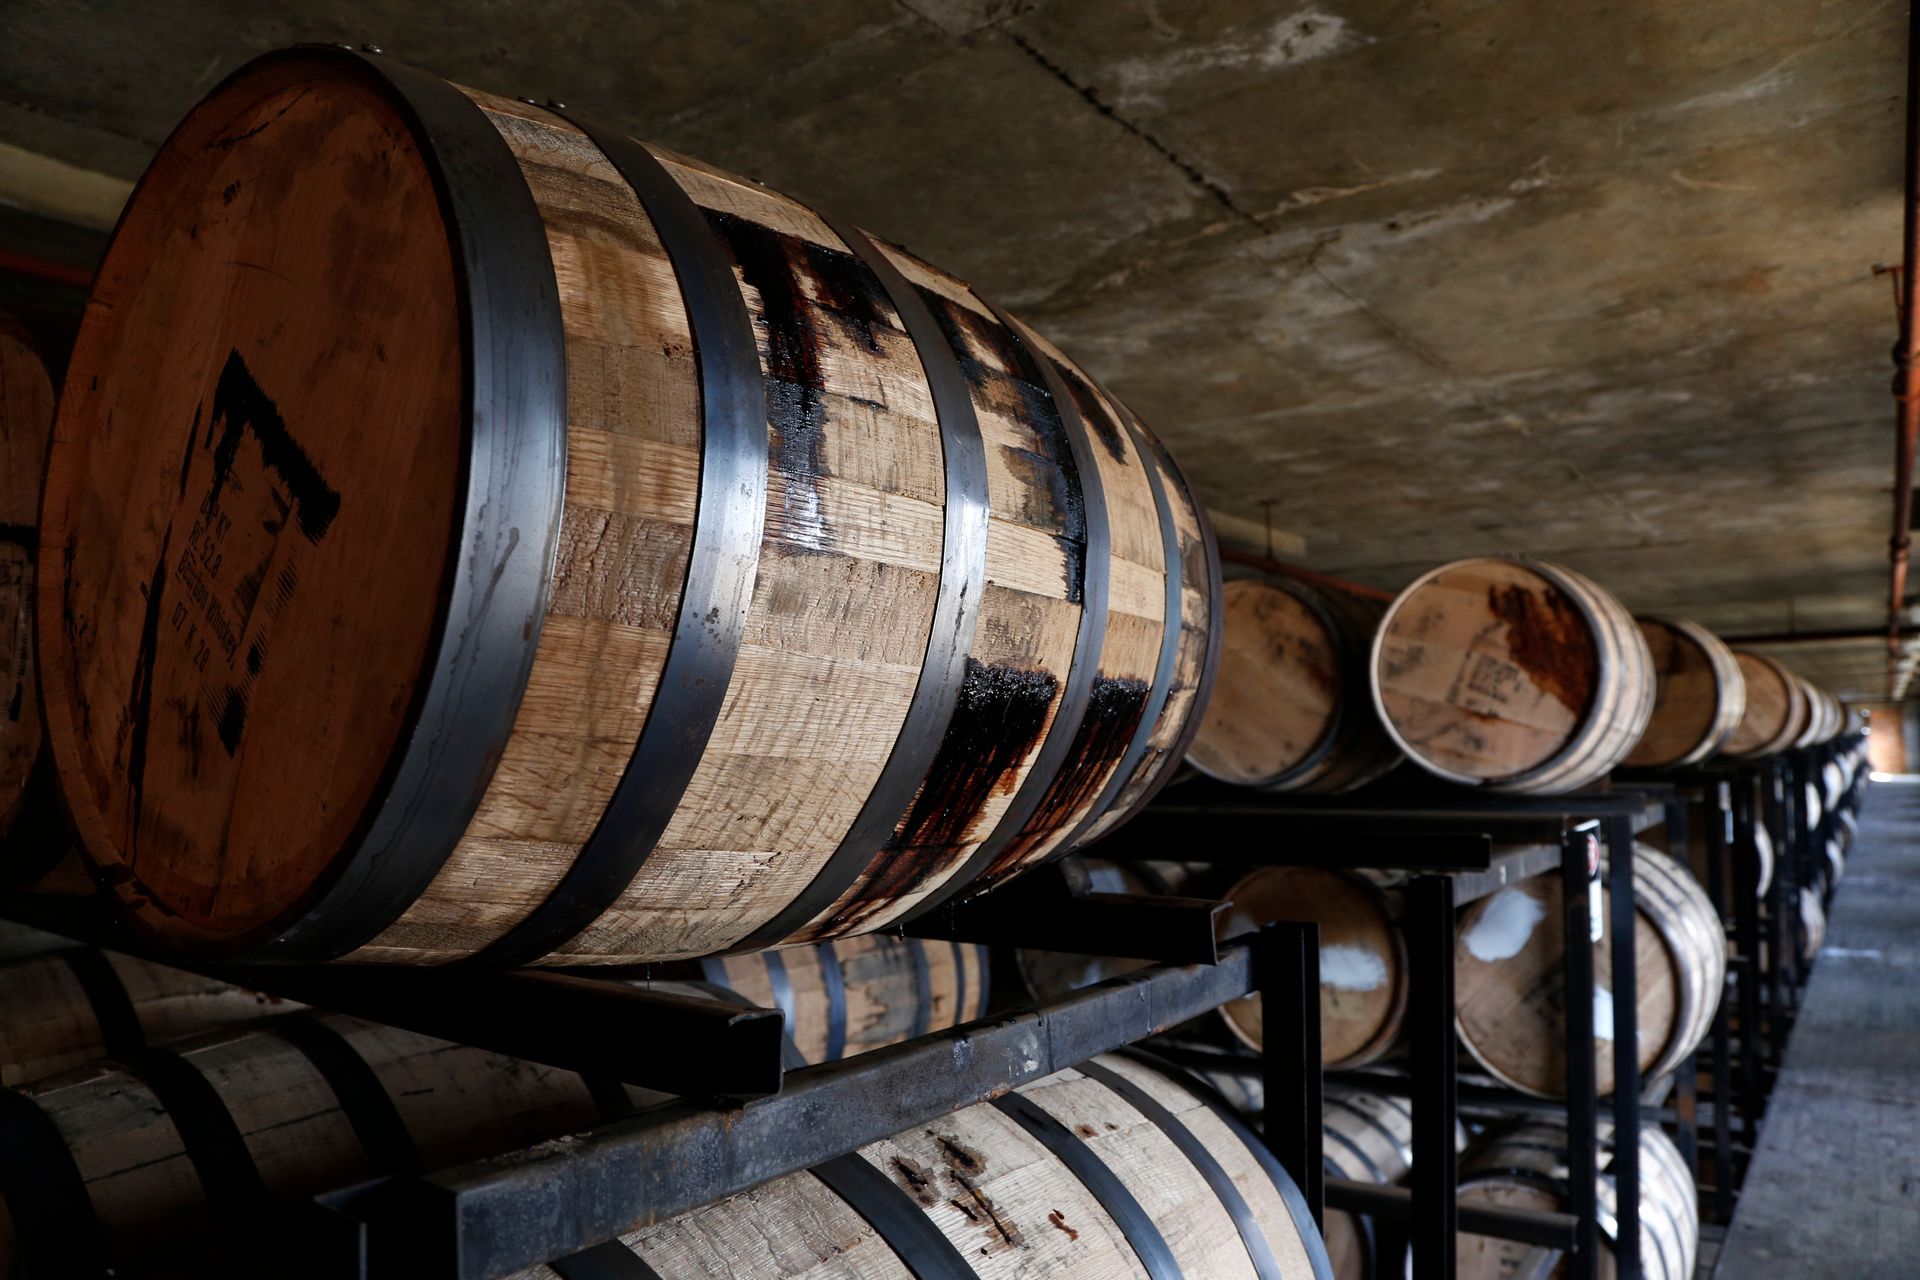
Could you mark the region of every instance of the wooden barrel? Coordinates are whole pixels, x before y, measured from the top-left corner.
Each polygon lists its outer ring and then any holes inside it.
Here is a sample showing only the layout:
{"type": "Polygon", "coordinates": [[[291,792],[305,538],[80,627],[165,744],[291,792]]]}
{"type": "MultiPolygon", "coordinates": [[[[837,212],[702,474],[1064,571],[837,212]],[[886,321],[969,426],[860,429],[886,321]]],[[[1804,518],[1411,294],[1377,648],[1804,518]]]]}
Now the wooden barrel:
{"type": "MultiPolygon", "coordinates": [[[[1388,893],[1360,874],[1330,869],[1286,867],[1260,869],[1239,880],[1224,894],[1231,906],[1218,927],[1222,937],[1234,937],[1277,919],[1319,924],[1322,1061],[1328,1069],[1345,1069],[1376,1061],[1391,1052],[1403,1023],[1407,995],[1407,960],[1395,905],[1388,893]]],[[[1257,1050],[1263,1043],[1261,997],[1252,994],[1223,1006],[1220,1012],[1233,1036],[1257,1050]]]]}
{"type": "Polygon", "coordinates": [[[751,954],[701,960],[702,984],[735,994],[759,1006],[781,1010],[797,1060],[809,1064],[832,1061],[984,1017],[990,996],[988,949],[978,945],[876,935],[751,954]]]}
{"type": "MultiPolygon", "coordinates": [[[[1640,1133],[1640,1271],[1645,1280],[1693,1280],[1699,1245],[1698,1195],[1693,1179],[1673,1141],[1659,1128],[1648,1123],[1640,1133]]],[[[1460,1202],[1523,1210],[1565,1211],[1570,1200],[1565,1127],[1543,1124],[1523,1127],[1495,1139],[1461,1162],[1460,1202]]],[[[1529,1245],[1463,1233],[1458,1240],[1459,1280],[1511,1280],[1515,1277],[1559,1278],[1567,1273],[1564,1263],[1529,1245]]],[[[1615,1277],[1614,1246],[1618,1238],[1618,1196],[1614,1176],[1603,1169],[1597,1176],[1598,1217],[1603,1249],[1598,1274],[1615,1277]]]]}
{"type": "Polygon", "coordinates": [[[205,977],[112,952],[70,944],[0,964],[0,1082],[9,1085],[34,1080],[101,1057],[131,1053],[150,1043],[160,1043],[298,1006],[205,977]]]}
{"type": "Polygon", "coordinates": [[[1673,767],[1697,764],[1720,750],[1738,729],[1745,708],[1745,685],[1734,652],[1709,630],[1687,620],[1641,617],[1636,620],[1651,655],[1656,681],[1655,703],[1645,732],[1621,763],[1633,766],[1673,767]]]}
{"type": "Polygon", "coordinates": [[[1731,757],[1750,758],[1778,753],[1794,745],[1811,720],[1811,707],[1799,679],[1772,657],[1748,651],[1735,652],[1747,696],[1740,724],[1722,750],[1731,757]]]}
{"type": "Polygon", "coordinates": [[[1533,560],[1473,559],[1446,564],[1416,580],[1389,606],[1376,638],[1371,667],[1375,702],[1388,731],[1414,763],[1449,781],[1512,793],[1556,795],[1601,779],[1631,750],[1645,729],[1654,703],[1655,683],[1647,643],[1623,606],[1584,577],[1561,566],[1533,560]]]}
{"type": "Polygon", "coordinates": [[[1841,714],[1837,701],[1813,682],[1797,675],[1793,678],[1798,682],[1809,708],[1808,719],[1793,745],[1801,749],[1823,743],[1837,735],[1841,714]]]}
{"type": "Polygon", "coordinates": [[[42,645],[52,741],[81,835],[139,929],[179,946],[285,961],[644,963],[873,931],[1098,836],[1136,809],[1183,757],[1218,645],[1218,558],[1202,509],[1156,439],[1073,363],[951,275],[773,191],[554,111],[455,86],[376,55],[308,48],[265,56],[231,76],[175,130],[136,189],[100,268],[55,430],[43,524],[42,645]]]}
{"type": "Polygon", "coordinates": [[[1371,646],[1384,606],[1343,592],[1322,592],[1300,583],[1239,579],[1224,584],[1221,609],[1225,629],[1215,690],[1187,755],[1193,766],[1217,780],[1279,791],[1334,793],[1355,789],[1391,770],[1403,757],[1378,722],[1367,673],[1371,646]]]}
{"type": "Polygon", "coordinates": [[[1803,885],[1798,892],[1799,930],[1801,957],[1804,962],[1812,962],[1823,947],[1827,928],[1827,916],[1822,894],[1815,888],[1803,885]]]}
{"type": "Polygon", "coordinates": [[[42,739],[40,701],[33,650],[34,557],[41,481],[55,410],[54,388],[44,363],[29,336],[13,318],[0,313],[0,831],[9,827],[18,811],[40,752],[42,739]]]}
{"type": "Polygon", "coordinates": [[[575,1074],[345,1017],[301,1013],[129,1055],[34,1083],[3,1098],[20,1136],[1,1159],[0,1258],[19,1275],[172,1274],[184,1276],[256,1274],[272,1224],[270,1207],[384,1174],[442,1167],[497,1154],[589,1127],[639,1100],[620,1085],[591,1085],[575,1074]]]}
{"type": "MultiPolygon", "coordinates": [[[[1484,1069],[1508,1085],[1545,1098],[1565,1096],[1565,1070],[1563,913],[1560,876],[1548,873],[1508,887],[1474,904],[1461,917],[1456,942],[1456,1023],[1463,1046],[1484,1069]]],[[[1669,1073],[1707,1034],[1724,984],[1726,956],[1725,934],[1706,894],[1679,863],[1646,845],[1635,845],[1637,1023],[1640,1072],[1649,1079],[1669,1073]]],[[[1593,949],[1596,980],[1594,1023],[1595,1076],[1602,1094],[1613,1088],[1611,930],[1593,949]]]]}
{"type": "Polygon", "coordinates": [[[568,1259],[520,1273],[515,1280],[575,1280],[584,1275],[652,1274],[682,1280],[863,1280],[885,1276],[988,1276],[1024,1280],[1045,1276],[1332,1277],[1324,1245],[1298,1190],[1248,1129],[1191,1077],[1171,1074],[1129,1055],[1114,1053],[1090,1062],[735,1197],[641,1229],[578,1259],[601,1264],[595,1271],[568,1259]],[[618,1253],[638,1255],[645,1273],[618,1253]]]}
{"type": "Polygon", "coordinates": [[[1775,847],[1769,828],[1763,823],[1755,823],[1753,827],[1753,840],[1756,858],[1756,897],[1764,901],[1770,889],[1775,868],[1775,847]]]}

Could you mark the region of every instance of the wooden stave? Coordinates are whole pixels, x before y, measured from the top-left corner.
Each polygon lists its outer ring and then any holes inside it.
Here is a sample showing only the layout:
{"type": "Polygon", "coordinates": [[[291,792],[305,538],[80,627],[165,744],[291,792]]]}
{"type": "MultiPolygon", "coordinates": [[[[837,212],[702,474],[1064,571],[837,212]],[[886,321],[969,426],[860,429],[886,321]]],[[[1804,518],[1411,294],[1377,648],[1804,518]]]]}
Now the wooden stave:
{"type": "Polygon", "coordinates": [[[102,1057],[135,1052],[151,1043],[166,1042],[273,1013],[293,1011],[299,1006],[209,978],[127,955],[63,942],[60,946],[0,963],[0,1005],[9,1011],[0,1029],[0,1085],[14,1086],[65,1071],[102,1057]]]}
{"type": "MultiPolygon", "coordinates": [[[[1642,1078],[1652,1079],[1671,1070],[1710,1028],[1719,990],[1708,974],[1725,971],[1724,941],[1717,949],[1708,943],[1718,929],[1718,918],[1697,885],[1665,855],[1637,845],[1635,884],[1637,921],[1644,919],[1666,956],[1673,979],[1676,1002],[1671,1025],[1657,1050],[1642,1053],[1642,1078]],[[1667,893],[1682,885],[1680,910],[1671,910],[1652,892],[1654,874],[1660,875],[1667,893]],[[1647,867],[1660,869],[1651,874],[1642,868],[1643,858],[1647,867]]],[[[1457,1008],[1455,1026],[1460,1044],[1479,1066],[1507,1086],[1540,1097],[1559,1097],[1552,1084],[1531,1083],[1488,1053],[1467,1024],[1464,1012],[1457,1008]]],[[[1485,902],[1463,912],[1456,934],[1456,949],[1463,946],[1469,923],[1478,921],[1487,909],[1485,902]]],[[[1612,1049],[1610,1040],[1603,1047],[1596,1041],[1596,1068],[1603,1078],[1611,1071],[1612,1049]]],[[[1598,964],[1610,962],[1611,936],[1595,947],[1598,964]]],[[[1551,907],[1540,919],[1552,929],[1560,928],[1557,907],[1551,907]]],[[[1463,982],[1459,991],[1463,1006],[1475,988],[1463,982]]],[[[1551,900],[1560,891],[1557,882],[1542,885],[1551,900]]]]}
{"type": "MultiPolygon", "coordinates": [[[[1230,581],[1224,588],[1220,611],[1226,616],[1233,592],[1270,592],[1292,598],[1317,620],[1329,642],[1338,666],[1336,702],[1324,728],[1299,759],[1278,771],[1253,777],[1208,763],[1205,716],[1200,718],[1188,759],[1198,771],[1218,780],[1265,790],[1311,794],[1336,794],[1358,788],[1392,770],[1404,756],[1381,730],[1374,713],[1367,667],[1373,637],[1385,608],[1377,603],[1339,592],[1322,592],[1297,582],[1249,578],[1230,581]]],[[[1235,692],[1227,687],[1225,701],[1231,701],[1235,692]]]]}
{"type": "Polygon", "coordinates": [[[1637,741],[1652,710],[1654,692],[1650,656],[1636,626],[1621,604],[1586,578],[1563,566],[1529,558],[1481,558],[1444,564],[1416,579],[1389,605],[1378,630],[1369,661],[1372,692],[1380,722],[1399,748],[1421,768],[1450,782],[1513,794],[1551,794],[1574,789],[1603,777],[1637,741]],[[1481,778],[1428,761],[1400,731],[1386,705],[1381,673],[1391,625],[1401,609],[1426,585],[1449,571],[1481,563],[1510,565],[1531,573],[1556,589],[1573,604],[1594,640],[1596,655],[1596,689],[1569,738],[1552,754],[1534,766],[1504,777],[1481,778]],[[1608,714],[1595,715],[1595,703],[1604,696],[1608,714]]]}
{"type": "Polygon", "coordinates": [[[1715,682],[1715,709],[1708,723],[1692,746],[1669,758],[1641,751],[1658,721],[1661,691],[1657,689],[1655,710],[1646,735],[1622,761],[1625,766],[1684,767],[1702,762],[1720,750],[1738,729],[1745,704],[1744,679],[1731,649],[1712,632],[1688,619],[1642,616],[1636,619],[1641,625],[1663,627],[1677,639],[1692,644],[1705,659],[1715,682]]]}
{"type": "MultiPolygon", "coordinates": [[[[853,1182],[826,1167],[792,1174],[739,1196],[624,1236],[601,1250],[637,1255],[653,1272],[689,1280],[769,1280],[803,1271],[816,1277],[904,1278],[912,1274],[1034,1276],[1067,1267],[1105,1274],[1142,1274],[1137,1232],[1151,1232],[1165,1248],[1168,1265],[1187,1275],[1255,1275],[1242,1220],[1218,1200],[1191,1152],[1166,1140],[1157,1120],[1104,1082],[1116,1077],[1182,1125],[1234,1187],[1273,1260],[1272,1274],[1333,1280],[1325,1248],[1296,1189],[1243,1125],[1198,1082],[1144,1055],[1110,1054],[1020,1088],[1008,1099],[969,1107],[929,1126],[872,1144],[849,1157],[882,1174],[905,1198],[898,1216],[849,1207],[861,1199],[853,1182]],[[1052,1118],[1129,1192],[1146,1220],[1124,1229],[1109,1194],[1096,1195],[1016,1117],[1036,1108],[1052,1118]],[[989,1215],[959,1212],[955,1201],[993,1206],[989,1215]],[[1151,1159],[1124,1143],[1136,1142],[1152,1151],[1151,1159]],[[910,1255],[904,1240],[924,1242],[910,1255]]],[[[569,1259],[519,1273],[513,1280],[569,1280],[569,1259]]]]}
{"type": "Polygon", "coordinates": [[[15,318],[0,312],[0,678],[6,682],[0,689],[0,833],[9,829],[19,814],[42,751],[43,737],[35,666],[32,618],[39,483],[54,417],[55,391],[45,361],[31,337],[15,318]]]}
{"type": "MultiPolygon", "coordinates": [[[[1158,720],[1140,722],[1122,745],[1128,749],[1118,759],[1092,765],[1093,776],[1072,780],[1080,792],[1092,792],[1049,820],[1055,825],[1034,835],[1019,831],[1007,832],[1007,840],[1024,839],[1027,845],[1007,868],[977,868],[993,876],[1051,857],[1073,835],[1113,826],[1169,776],[1181,753],[1172,749],[1197,717],[1209,674],[1208,653],[1218,642],[1218,620],[1210,616],[1212,592],[1208,568],[1217,576],[1217,558],[1203,512],[1164,450],[1122,409],[1104,397],[1079,371],[1024,327],[1016,327],[1012,339],[1040,352],[1035,367],[1057,383],[1062,374],[1074,380],[1074,397],[1085,387],[1091,403],[1121,422],[1118,450],[1131,473],[1126,482],[1143,496],[1153,485],[1162,489],[1166,504],[1157,513],[1162,576],[1171,579],[1164,559],[1166,547],[1179,546],[1181,563],[1199,570],[1185,574],[1193,588],[1182,593],[1178,628],[1161,608],[1155,647],[1159,652],[1159,669],[1144,669],[1158,692],[1168,694],[1158,720]],[[1168,675],[1166,657],[1173,653],[1177,669],[1168,675]],[[1170,633],[1178,630],[1178,644],[1169,644],[1170,633]]],[[[239,942],[197,936],[178,922],[156,923],[143,918],[138,923],[164,933],[178,944],[232,952],[255,951],[284,958],[326,958],[341,951],[341,933],[328,942],[298,909],[286,914],[300,926],[279,932],[281,922],[239,942]]],[[[834,913],[858,896],[858,881],[837,902],[831,902],[796,936],[815,937],[881,926],[930,899],[958,877],[959,864],[950,858],[914,887],[927,890],[916,897],[883,895],[879,911],[855,922],[834,913]]],[[[437,949],[404,939],[359,948],[354,958],[434,961],[459,959],[482,947],[458,941],[437,949]]],[[[536,108],[527,108],[478,94],[470,94],[497,129],[510,117],[523,130],[537,124],[558,134],[579,131],[536,108]]],[[[913,287],[923,292],[930,288],[926,281],[938,274],[889,245],[880,251],[892,266],[913,279],[913,287]]],[[[554,962],[642,962],[654,956],[634,953],[622,954],[604,950],[560,955],[554,962]]],[[[1030,769],[1036,750],[1017,762],[1015,774],[1038,793],[1065,781],[1065,767],[1061,777],[1035,779],[1021,771],[1030,769]]],[[[703,181],[719,182],[708,170],[677,157],[663,157],[683,185],[692,173],[707,174],[703,181]]],[[[986,310],[964,286],[948,277],[938,278],[951,293],[963,293],[980,312],[986,310]]],[[[974,835],[991,834],[992,823],[981,818],[974,835]]],[[[710,953],[714,947],[681,948],[681,953],[710,953]]],[[[82,816],[82,826],[98,833],[99,823],[82,816]]],[[[326,54],[301,53],[297,58],[330,57],[326,54]]],[[[1063,676],[1073,677],[1072,662],[1063,676]]],[[[1064,733],[1072,725],[1055,724],[1064,733]]],[[[274,63],[273,55],[257,67],[274,63]]],[[[297,55],[278,55],[283,62],[297,55]]],[[[458,905],[450,900],[443,912],[458,905]]],[[[539,910],[537,899],[528,910],[539,910]]]]}
{"type": "Polygon", "coordinates": [[[724,956],[700,961],[703,983],[746,999],[757,1006],[780,1009],[787,1021],[787,1034],[800,1061],[810,1065],[839,1060],[984,1017],[991,998],[989,953],[985,946],[916,938],[865,935],[772,951],[724,956]]]}
{"type": "MultiPolygon", "coordinates": [[[[1699,1230],[1697,1189],[1672,1140],[1657,1125],[1642,1128],[1640,1146],[1642,1265],[1646,1280],[1691,1280],[1698,1251],[1699,1230]]],[[[1521,1192],[1534,1207],[1565,1208],[1569,1179],[1564,1125],[1527,1125],[1498,1136],[1462,1161],[1460,1195],[1462,1202],[1497,1200],[1502,1188],[1521,1192]]],[[[1597,1174],[1596,1187],[1603,1248],[1602,1275],[1610,1274],[1613,1241],[1617,1238],[1617,1184],[1604,1168],[1597,1174]]],[[[1462,1237],[1461,1280],[1489,1280],[1512,1272],[1487,1269],[1503,1252],[1510,1260],[1526,1252],[1526,1247],[1504,1241],[1491,1258],[1469,1247],[1462,1237]]],[[[1547,1275],[1565,1274],[1563,1263],[1547,1275]]]]}
{"type": "MultiPolygon", "coordinates": [[[[165,1081],[183,1074],[204,1081],[240,1131],[251,1164],[274,1200],[298,1199],[382,1173],[407,1172],[402,1146],[377,1155],[367,1144],[386,1120],[376,1103],[347,1091],[301,1046],[306,1035],[337,1039],[371,1069],[425,1168],[444,1167],[575,1132],[661,1096],[565,1072],[338,1015],[302,1012],[183,1041],[119,1061],[107,1060],[7,1092],[8,1106],[34,1108],[51,1123],[86,1183],[74,1188],[88,1203],[69,1206],[74,1216],[93,1225],[83,1246],[99,1248],[110,1265],[134,1264],[129,1274],[202,1275],[250,1264],[262,1242],[248,1235],[272,1224],[251,1202],[212,1203],[188,1146],[206,1141],[204,1114],[172,1112],[161,1096],[165,1081]]],[[[65,1259],[74,1241],[33,1237],[34,1218],[0,1212],[13,1229],[0,1233],[0,1250],[20,1261],[42,1247],[65,1259]]],[[[176,1084],[170,1096],[185,1101],[176,1084]]]]}
{"type": "MultiPolygon", "coordinates": [[[[1363,875],[1338,869],[1302,868],[1261,868],[1242,877],[1221,895],[1230,903],[1238,903],[1265,881],[1336,882],[1373,906],[1389,949],[1391,1001],[1372,1033],[1351,1053],[1337,1057],[1324,1035],[1323,1068],[1331,1070],[1350,1069],[1376,1062],[1394,1052],[1403,1029],[1407,1005],[1407,952],[1395,905],[1388,892],[1363,875]]],[[[1231,1002],[1219,1010],[1220,1020],[1236,1041],[1258,1052],[1262,1050],[1260,995],[1252,994],[1231,1002]]],[[[1306,905],[1302,915],[1319,922],[1312,914],[1315,896],[1303,890],[1297,900],[1306,905]]],[[[1228,936],[1236,926],[1233,911],[1221,918],[1219,931],[1228,936]]],[[[1339,997],[1323,984],[1321,991],[1322,1008],[1339,997]]]]}

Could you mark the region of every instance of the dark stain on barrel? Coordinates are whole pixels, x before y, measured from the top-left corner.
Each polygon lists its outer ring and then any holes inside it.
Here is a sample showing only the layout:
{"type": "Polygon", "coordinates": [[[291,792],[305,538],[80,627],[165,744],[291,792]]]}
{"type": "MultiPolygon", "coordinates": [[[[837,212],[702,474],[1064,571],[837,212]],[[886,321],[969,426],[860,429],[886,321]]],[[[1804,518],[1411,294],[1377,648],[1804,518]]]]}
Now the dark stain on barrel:
{"type": "Polygon", "coordinates": [[[884,355],[878,331],[892,324],[883,286],[868,266],[852,254],[795,237],[729,213],[707,209],[706,218],[725,243],[746,284],[758,292],[762,311],[755,321],[762,335],[766,365],[765,394],[774,465],[786,481],[783,511],[793,544],[816,551],[833,549],[833,534],[822,514],[817,480],[832,474],[825,455],[827,324],[831,323],[855,347],[876,356],[884,355]]]}
{"type": "Polygon", "coordinates": [[[341,495],[327,484],[313,461],[292,436],[276,406],[257,383],[236,348],[231,350],[216,387],[210,424],[224,423],[213,451],[214,470],[204,509],[217,507],[222,490],[230,474],[242,434],[251,431],[265,466],[279,476],[297,511],[298,528],[310,543],[319,543],[340,511],[341,495]]]}
{"type": "Polygon", "coordinates": [[[246,695],[241,688],[227,686],[217,720],[219,736],[229,756],[236,755],[246,722],[248,707],[246,695]]]}
{"type": "Polygon", "coordinates": [[[1067,754],[1067,763],[1053,779],[1023,829],[996,857],[982,878],[982,883],[1008,872],[1068,822],[1083,806],[1093,800],[1132,741],[1152,687],[1144,680],[1097,675],[1093,682],[1084,716],[1076,729],[1067,754]]]}
{"type": "Polygon", "coordinates": [[[145,591],[146,605],[141,634],[136,654],[126,713],[126,775],[133,817],[128,852],[130,863],[136,851],[143,805],[144,781],[154,688],[154,669],[159,636],[161,603],[167,574],[172,530],[171,525],[163,537],[152,578],[145,591]]]}
{"type": "Polygon", "coordinates": [[[1124,445],[1121,440],[1119,425],[1108,412],[1104,404],[1076,368],[1057,360],[1052,364],[1066,386],[1083,421],[1113,459],[1123,464],[1128,461],[1124,445]]]}
{"type": "Polygon", "coordinates": [[[968,656],[956,707],[933,761],[905,819],[869,867],[854,900],[836,923],[865,919],[912,890],[934,869],[945,865],[964,843],[985,804],[995,795],[1012,791],[1017,769],[1036,747],[1060,684],[1050,673],[1002,665],[988,665],[968,656]]]}
{"type": "Polygon", "coordinates": [[[1585,713],[1598,691],[1598,660],[1593,636],[1583,616],[1571,600],[1555,588],[1541,594],[1516,585],[1488,587],[1489,608],[1507,625],[1506,643],[1515,663],[1525,671],[1533,683],[1577,715],[1585,713]]]}
{"type": "Polygon", "coordinates": [[[935,318],[974,396],[999,415],[1024,425],[1036,448],[1000,445],[1001,460],[1022,489],[1018,517],[1037,528],[1052,528],[1066,553],[1065,599],[1079,604],[1084,573],[1086,522],[1080,477],[1059,409],[1046,389],[1044,377],[1023,343],[997,321],[921,285],[918,291],[935,318]]]}

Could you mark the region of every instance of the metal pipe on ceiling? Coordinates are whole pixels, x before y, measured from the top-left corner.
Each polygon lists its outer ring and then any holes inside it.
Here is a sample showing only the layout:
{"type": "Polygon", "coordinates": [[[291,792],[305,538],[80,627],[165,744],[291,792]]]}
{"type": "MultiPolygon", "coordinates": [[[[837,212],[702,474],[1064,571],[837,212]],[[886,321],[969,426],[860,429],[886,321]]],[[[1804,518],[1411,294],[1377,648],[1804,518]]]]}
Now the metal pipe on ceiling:
{"type": "Polygon", "coordinates": [[[1341,591],[1353,595],[1389,602],[1395,598],[1395,593],[1315,571],[1258,553],[1243,551],[1223,545],[1219,553],[1222,561],[1256,569],[1272,575],[1290,578],[1323,588],[1341,591]]]}

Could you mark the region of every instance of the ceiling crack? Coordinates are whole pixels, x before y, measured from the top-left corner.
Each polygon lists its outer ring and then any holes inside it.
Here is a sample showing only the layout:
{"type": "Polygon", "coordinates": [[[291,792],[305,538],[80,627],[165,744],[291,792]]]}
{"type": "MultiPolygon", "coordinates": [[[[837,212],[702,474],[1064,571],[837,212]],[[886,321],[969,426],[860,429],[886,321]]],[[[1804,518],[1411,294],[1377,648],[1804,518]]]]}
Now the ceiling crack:
{"type": "Polygon", "coordinates": [[[1240,206],[1226,187],[1140,125],[1124,116],[1099,96],[1096,87],[1082,83],[1018,32],[999,26],[998,30],[1040,66],[1077,94],[1100,114],[1148,145],[1182,173],[1189,182],[1202,190],[1237,219],[1264,232],[1268,229],[1262,219],[1240,206]]]}

